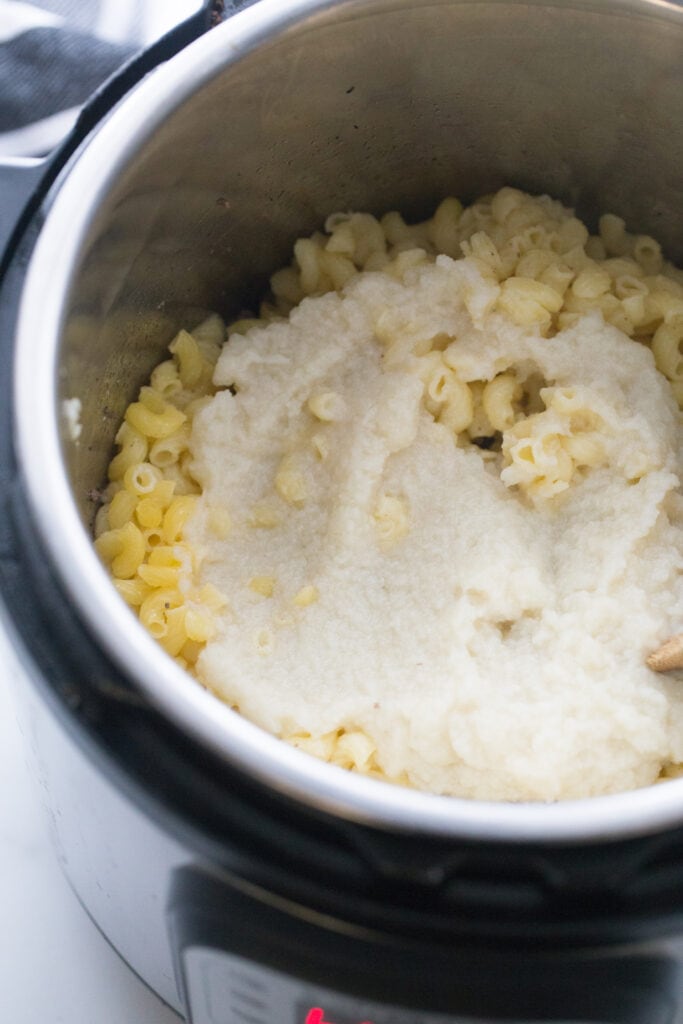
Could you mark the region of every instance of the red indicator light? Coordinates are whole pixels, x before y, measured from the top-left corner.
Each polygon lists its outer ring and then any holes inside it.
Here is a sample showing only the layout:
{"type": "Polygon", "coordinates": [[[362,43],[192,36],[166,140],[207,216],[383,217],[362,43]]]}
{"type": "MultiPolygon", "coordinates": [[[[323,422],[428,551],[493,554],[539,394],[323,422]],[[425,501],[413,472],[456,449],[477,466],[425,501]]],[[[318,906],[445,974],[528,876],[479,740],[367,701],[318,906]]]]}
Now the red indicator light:
{"type": "Polygon", "coordinates": [[[304,1024],[332,1024],[332,1022],[324,1021],[324,1011],[320,1008],[314,1007],[307,1014],[304,1024]]]}
{"type": "MultiPolygon", "coordinates": [[[[333,1022],[325,1019],[323,1009],[319,1007],[314,1007],[307,1013],[304,1024],[333,1024],[333,1022]]],[[[373,1024],[369,1021],[364,1021],[359,1024],[373,1024]]]]}

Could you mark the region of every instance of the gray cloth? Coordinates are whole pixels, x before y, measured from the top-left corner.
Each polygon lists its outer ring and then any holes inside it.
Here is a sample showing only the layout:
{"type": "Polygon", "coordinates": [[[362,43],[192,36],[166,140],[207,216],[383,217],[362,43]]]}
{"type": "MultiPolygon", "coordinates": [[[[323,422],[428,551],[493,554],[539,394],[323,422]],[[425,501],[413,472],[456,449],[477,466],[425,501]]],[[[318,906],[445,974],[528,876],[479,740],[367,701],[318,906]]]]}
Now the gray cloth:
{"type": "Polygon", "coordinates": [[[92,92],[134,52],[131,46],[113,44],[71,29],[37,28],[26,31],[0,46],[0,133],[10,132],[82,104],[92,92]]]}
{"type": "Polygon", "coordinates": [[[50,151],[69,130],[77,115],[79,108],[100,85],[142,46],[148,44],[199,9],[202,0],[36,0],[0,0],[0,156],[40,156],[50,151]]]}

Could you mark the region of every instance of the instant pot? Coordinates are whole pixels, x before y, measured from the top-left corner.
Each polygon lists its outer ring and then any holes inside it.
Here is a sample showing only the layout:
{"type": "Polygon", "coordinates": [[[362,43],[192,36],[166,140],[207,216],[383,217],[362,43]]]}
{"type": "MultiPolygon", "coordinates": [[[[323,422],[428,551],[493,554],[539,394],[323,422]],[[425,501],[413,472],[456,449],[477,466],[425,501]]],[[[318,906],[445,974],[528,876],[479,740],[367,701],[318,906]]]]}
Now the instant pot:
{"type": "Polygon", "coordinates": [[[560,1021],[575,1024],[680,1024],[683,1020],[683,779],[624,794],[554,805],[485,803],[433,796],[364,778],[322,763],[262,732],[196,685],[156,646],[115,592],[91,545],[92,522],[120,418],[179,327],[196,324],[209,309],[231,315],[248,306],[291,251],[292,242],[341,208],[424,215],[449,193],[470,199],[508,184],[558,197],[590,221],[607,209],[660,240],[671,259],[683,263],[683,6],[672,0],[263,0],[229,7],[221,24],[215,3],[135,60],[95,96],[62,148],[46,163],[16,161],[0,169],[0,208],[5,246],[0,295],[0,582],[4,619],[25,669],[16,690],[59,857],[76,895],[121,955],[160,996],[195,1024],[453,1024],[560,1021]],[[80,400],[80,435],[65,410],[80,400]]]}

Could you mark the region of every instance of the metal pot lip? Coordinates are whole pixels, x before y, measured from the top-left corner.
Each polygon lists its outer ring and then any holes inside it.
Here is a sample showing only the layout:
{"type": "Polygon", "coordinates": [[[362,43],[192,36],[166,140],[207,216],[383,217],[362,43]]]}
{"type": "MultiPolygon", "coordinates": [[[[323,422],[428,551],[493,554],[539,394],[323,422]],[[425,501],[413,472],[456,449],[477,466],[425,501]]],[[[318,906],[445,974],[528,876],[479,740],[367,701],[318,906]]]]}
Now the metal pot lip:
{"type": "MultiPolygon", "coordinates": [[[[30,262],[21,299],[16,341],[15,396],[15,440],[21,476],[39,535],[78,612],[108,655],[135,683],[161,713],[227,761],[273,789],[328,813],[383,829],[470,840],[515,843],[575,844],[618,840],[683,825],[683,779],[617,795],[552,804],[484,802],[426,794],[352,774],[314,759],[254,726],[197,685],[165,655],[133,617],[112,586],[76,511],[60,449],[60,413],[56,391],[59,344],[70,290],[84,239],[99,205],[131,157],[172,110],[232,61],[303,19],[339,5],[333,0],[294,0],[284,7],[279,0],[263,0],[198,40],[153,73],[111,114],[60,182],[30,262]]],[[[631,1],[629,7],[671,12],[657,0],[631,1]]],[[[358,0],[350,0],[349,7],[359,9],[358,0]]]]}

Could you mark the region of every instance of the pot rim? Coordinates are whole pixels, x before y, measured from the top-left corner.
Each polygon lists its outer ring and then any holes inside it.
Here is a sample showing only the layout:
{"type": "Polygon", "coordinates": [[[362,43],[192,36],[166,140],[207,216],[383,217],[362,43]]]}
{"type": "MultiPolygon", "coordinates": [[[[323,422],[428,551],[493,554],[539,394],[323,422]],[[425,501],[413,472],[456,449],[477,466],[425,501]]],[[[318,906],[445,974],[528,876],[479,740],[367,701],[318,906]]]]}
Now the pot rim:
{"type": "MultiPolygon", "coordinates": [[[[60,410],[57,392],[59,347],[68,297],[83,244],[100,204],[132,157],[173,110],[230,63],[299,22],[337,6],[360,7],[360,0],[292,0],[284,10],[280,0],[262,0],[197,40],[150,75],[113,111],[58,183],[28,268],[20,303],[16,340],[15,397],[15,440],[20,473],[39,535],[80,615],[109,655],[162,714],[229,763],[279,792],[332,815],[385,829],[472,840],[565,844],[622,839],[678,826],[683,823],[683,779],[624,793],[552,804],[491,802],[432,795],[361,776],[320,761],[261,730],[187,678],[187,674],[166,655],[133,616],[112,585],[75,507],[60,445],[60,410]]],[[[657,0],[617,0],[615,7],[653,16],[683,15],[683,10],[657,0]]],[[[535,6],[566,6],[562,0],[533,0],[535,6]]],[[[604,3],[579,1],[576,7],[604,8],[604,3]]]]}

